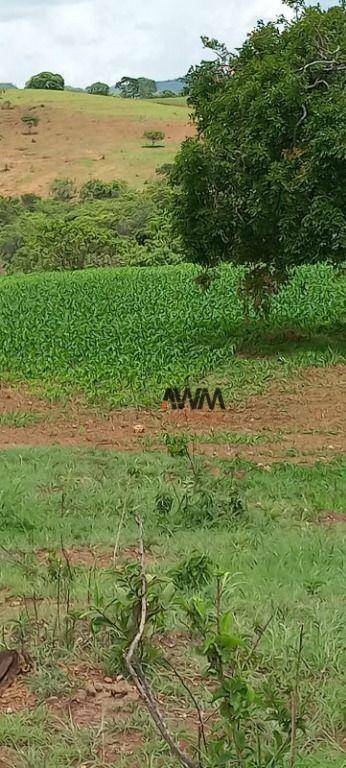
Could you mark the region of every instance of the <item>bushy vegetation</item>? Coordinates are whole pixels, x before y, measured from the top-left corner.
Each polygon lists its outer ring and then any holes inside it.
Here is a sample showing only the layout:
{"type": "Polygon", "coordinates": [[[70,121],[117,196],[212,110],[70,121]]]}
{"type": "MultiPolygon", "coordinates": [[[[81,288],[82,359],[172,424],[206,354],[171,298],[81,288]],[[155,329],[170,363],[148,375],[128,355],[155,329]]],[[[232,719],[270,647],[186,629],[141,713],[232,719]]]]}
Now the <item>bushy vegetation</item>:
{"type": "Polygon", "coordinates": [[[151,142],[151,146],[153,147],[158,145],[159,143],[163,141],[165,137],[165,133],[163,131],[153,130],[148,130],[143,134],[143,138],[144,138],[151,142]]]}
{"type": "MultiPolygon", "coordinates": [[[[113,402],[157,402],[161,400],[166,386],[199,380],[212,371],[222,373],[223,366],[230,365],[244,335],[243,303],[237,292],[242,270],[225,265],[206,292],[196,282],[201,270],[193,264],[142,269],[134,268],[93,270],[0,278],[0,368],[25,378],[58,382],[80,387],[93,396],[105,396],[113,402]]],[[[296,328],[310,332],[322,327],[333,328],[341,323],[344,283],[329,265],[299,268],[293,275],[290,283],[273,301],[266,328],[273,334],[277,329],[296,328]]],[[[85,258],[94,234],[87,207],[81,229],[84,239],[74,229],[77,220],[68,220],[64,225],[71,243],[70,259],[85,258]]],[[[40,242],[29,253],[44,252],[46,240],[56,239],[51,255],[56,253],[61,232],[59,217],[52,220],[48,232],[44,221],[40,242]]],[[[247,370],[236,363],[227,377],[227,386],[244,385],[247,370]]],[[[269,361],[252,361],[248,374],[254,381],[259,373],[262,382],[268,375],[269,361]]],[[[105,249],[116,251],[118,241],[104,228],[105,249]]],[[[261,326],[253,315],[254,329],[260,335],[261,326]]],[[[323,353],[317,350],[316,363],[324,361],[323,353]]],[[[314,358],[308,355],[306,360],[311,363],[314,358]]]]}
{"type": "Polygon", "coordinates": [[[88,181],[78,191],[72,179],[56,179],[51,187],[51,199],[43,200],[34,195],[25,195],[18,199],[0,198],[0,263],[6,273],[50,270],[79,269],[92,266],[101,266],[138,264],[142,265],[176,263],[183,258],[180,238],[172,231],[170,211],[171,192],[166,182],[159,182],[147,185],[143,192],[132,190],[120,181],[105,182],[97,179],[88,181]]]}

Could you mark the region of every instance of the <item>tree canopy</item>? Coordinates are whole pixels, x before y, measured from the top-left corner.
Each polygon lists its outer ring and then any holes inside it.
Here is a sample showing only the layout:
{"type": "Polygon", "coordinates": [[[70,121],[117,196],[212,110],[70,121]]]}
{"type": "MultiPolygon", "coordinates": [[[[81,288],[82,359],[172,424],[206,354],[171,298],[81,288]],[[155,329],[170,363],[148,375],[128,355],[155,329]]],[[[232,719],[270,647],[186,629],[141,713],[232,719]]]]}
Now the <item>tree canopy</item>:
{"type": "Polygon", "coordinates": [[[87,92],[93,95],[100,95],[107,96],[109,95],[110,87],[105,83],[98,81],[85,88],[87,92]]]}
{"type": "Polygon", "coordinates": [[[64,90],[64,78],[59,74],[54,74],[50,72],[42,72],[38,74],[33,76],[32,76],[26,84],[25,87],[29,89],[39,89],[60,90],[64,90]]]}
{"type": "Polygon", "coordinates": [[[249,265],[267,274],[271,272],[284,278],[292,265],[330,260],[335,263],[345,260],[346,221],[345,213],[346,193],[345,177],[346,141],[345,77],[346,71],[345,48],[346,17],[344,3],[326,10],[319,7],[303,7],[298,2],[294,20],[279,19],[266,25],[260,21],[237,52],[232,53],[216,40],[203,39],[204,45],[215,52],[215,58],[190,69],[187,78],[190,105],[194,108],[197,137],[186,140],[177,158],[172,174],[172,183],[176,185],[175,220],[189,257],[207,266],[226,261],[249,265]]]}

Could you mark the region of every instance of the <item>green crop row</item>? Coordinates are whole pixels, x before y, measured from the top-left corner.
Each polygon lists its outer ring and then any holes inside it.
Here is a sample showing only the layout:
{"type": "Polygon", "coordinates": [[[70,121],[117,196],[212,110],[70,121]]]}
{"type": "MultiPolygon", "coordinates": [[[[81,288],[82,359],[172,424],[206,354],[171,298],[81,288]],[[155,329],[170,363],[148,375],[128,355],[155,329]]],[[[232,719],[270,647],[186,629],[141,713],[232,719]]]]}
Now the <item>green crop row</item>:
{"type": "MultiPolygon", "coordinates": [[[[242,303],[237,291],[241,271],[230,266],[223,266],[208,290],[204,292],[194,279],[200,271],[193,264],[155,268],[94,269],[81,272],[50,273],[0,278],[0,372],[4,375],[79,389],[92,396],[99,394],[114,403],[159,402],[165,387],[171,384],[184,385],[186,381],[195,384],[211,374],[220,375],[230,383],[233,373],[242,387],[243,368],[235,354],[244,335],[244,321],[242,303]]],[[[344,287],[342,279],[327,264],[314,267],[303,267],[296,271],[291,281],[273,301],[269,322],[270,330],[298,327],[310,333],[319,328],[332,329],[341,322],[344,287]]],[[[265,378],[267,362],[262,361],[263,373],[265,378]]]]}

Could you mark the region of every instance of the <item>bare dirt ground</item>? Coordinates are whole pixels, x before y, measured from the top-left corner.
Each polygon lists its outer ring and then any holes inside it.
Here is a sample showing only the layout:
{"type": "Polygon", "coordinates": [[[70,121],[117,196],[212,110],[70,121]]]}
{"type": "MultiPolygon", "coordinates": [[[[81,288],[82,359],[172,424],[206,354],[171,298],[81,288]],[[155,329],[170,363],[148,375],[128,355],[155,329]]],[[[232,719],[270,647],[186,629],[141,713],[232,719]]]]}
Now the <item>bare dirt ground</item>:
{"type": "Polygon", "coordinates": [[[32,193],[44,196],[48,194],[51,183],[56,178],[72,178],[79,185],[91,178],[100,178],[107,181],[117,178],[127,181],[134,186],[141,186],[144,181],[155,176],[155,168],[163,163],[171,162],[185,137],[193,134],[193,128],[188,123],[188,108],[171,107],[148,102],[124,105],[122,99],[105,99],[70,93],[59,94],[27,91],[14,96],[9,93],[0,100],[0,194],[5,196],[32,193]],[[166,135],[163,147],[150,149],[143,146],[143,132],[149,129],[162,130],[166,135]],[[29,133],[20,119],[27,114],[39,117],[39,125],[29,133]],[[12,109],[3,109],[4,98],[13,100],[12,109]]]}
{"type": "Polygon", "coordinates": [[[230,458],[239,457],[262,463],[285,460],[309,462],[319,459],[328,460],[345,450],[345,416],[346,366],[336,365],[326,369],[306,368],[298,378],[283,384],[272,384],[264,394],[250,397],[244,405],[235,405],[224,411],[155,411],[127,409],[113,411],[104,417],[74,401],[63,408],[55,404],[49,404],[32,396],[24,388],[16,389],[5,386],[0,387],[0,449],[18,446],[79,446],[132,451],[156,448],[162,445],[164,432],[183,433],[190,434],[194,452],[230,458]],[[9,423],[10,415],[4,420],[4,414],[15,414],[19,412],[33,415],[37,420],[27,426],[14,426],[9,423]]]}

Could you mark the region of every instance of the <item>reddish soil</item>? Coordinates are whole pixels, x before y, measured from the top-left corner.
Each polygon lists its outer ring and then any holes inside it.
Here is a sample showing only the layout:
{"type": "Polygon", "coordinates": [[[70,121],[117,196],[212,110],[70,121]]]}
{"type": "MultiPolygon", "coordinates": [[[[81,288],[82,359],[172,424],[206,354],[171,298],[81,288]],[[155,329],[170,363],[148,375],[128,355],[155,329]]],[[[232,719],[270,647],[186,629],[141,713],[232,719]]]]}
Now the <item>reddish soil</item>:
{"type": "Polygon", "coordinates": [[[21,677],[17,677],[12,684],[12,685],[2,692],[0,696],[0,715],[5,713],[9,714],[18,712],[24,709],[30,710],[36,705],[36,696],[30,692],[26,681],[21,677]]]}
{"type": "Polygon", "coordinates": [[[23,389],[0,387],[0,415],[23,411],[38,414],[40,420],[26,427],[0,426],[0,449],[18,446],[45,446],[49,445],[93,447],[103,449],[128,450],[136,451],[161,446],[164,431],[187,432],[198,437],[198,442],[193,443],[193,450],[197,453],[232,458],[237,456],[266,464],[280,460],[303,461],[328,460],[345,449],[345,397],[346,385],[345,366],[336,365],[326,369],[316,368],[305,369],[297,379],[281,384],[274,384],[262,395],[250,397],[244,405],[234,405],[225,411],[201,412],[188,410],[167,412],[127,409],[112,411],[105,417],[77,402],[72,402],[65,408],[39,400],[23,389]],[[219,442],[216,435],[220,432],[238,433],[251,444],[219,442]],[[260,443],[253,443],[257,436],[263,437],[260,443]],[[203,435],[207,436],[207,442],[203,442],[203,435]]]}
{"type": "MultiPolygon", "coordinates": [[[[120,675],[108,678],[101,670],[84,663],[66,665],[61,662],[57,665],[65,672],[72,685],[71,695],[52,696],[44,700],[44,705],[53,719],[56,729],[62,729],[66,726],[81,729],[92,728],[95,735],[94,747],[103,765],[114,764],[120,755],[131,756],[144,745],[143,732],[135,729],[129,721],[133,712],[139,707],[143,706],[138,693],[134,686],[120,675]]],[[[33,709],[38,703],[37,697],[30,692],[27,682],[18,677],[13,683],[0,697],[0,714],[10,714],[33,709]]],[[[158,702],[166,713],[174,731],[186,730],[196,733],[198,726],[196,713],[189,712],[185,706],[179,708],[177,700],[173,704],[163,696],[159,695],[158,702]]],[[[0,765],[15,765],[15,751],[0,748],[0,765]]],[[[181,742],[181,746],[186,746],[185,742],[181,742]]],[[[140,766],[136,761],[133,766],[140,766]]]]}
{"type": "Polygon", "coordinates": [[[336,524],[346,524],[346,514],[338,514],[333,512],[329,512],[319,521],[323,523],[327,525],[336,524]]]}
{"type": "Polygon", "coordinates": [[[46,704],[49,710],[60,718],[66,716],[76,725],[81,727],[99,723],[111,716],[126,717],[132,709],[134,703],[139,701],[139,695],[133,685],[128,682],[120,675],[113,678],[107,677],[101,671],[84,664],[64,666],[58,665],[65,670],[73,684],[73,692],[69,698],[53,696],[46,700],[46,704]]]}

